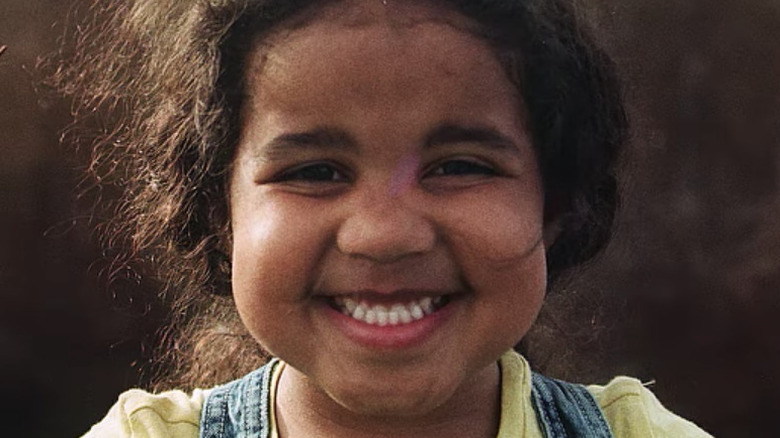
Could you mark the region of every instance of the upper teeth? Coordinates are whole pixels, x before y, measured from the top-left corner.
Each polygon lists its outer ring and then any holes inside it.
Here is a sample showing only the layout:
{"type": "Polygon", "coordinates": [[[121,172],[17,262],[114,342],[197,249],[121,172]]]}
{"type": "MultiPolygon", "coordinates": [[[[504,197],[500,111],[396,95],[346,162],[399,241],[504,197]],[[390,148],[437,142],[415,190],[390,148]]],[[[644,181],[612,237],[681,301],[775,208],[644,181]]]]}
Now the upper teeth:
{"type": "Polygon", "coordinates": [[[406,303],[398,303],[390,305],[383,305],[379,304],[373,305],[347,297],[335,297],[334,300],[336,304],[344,314],[360,321],[373,325],[382,326],[404,324],[421,319],[426,315],[433,313],[436,305],[440,304],[442,300],[441,296],[433,298],[428,297],[406,303]]]}

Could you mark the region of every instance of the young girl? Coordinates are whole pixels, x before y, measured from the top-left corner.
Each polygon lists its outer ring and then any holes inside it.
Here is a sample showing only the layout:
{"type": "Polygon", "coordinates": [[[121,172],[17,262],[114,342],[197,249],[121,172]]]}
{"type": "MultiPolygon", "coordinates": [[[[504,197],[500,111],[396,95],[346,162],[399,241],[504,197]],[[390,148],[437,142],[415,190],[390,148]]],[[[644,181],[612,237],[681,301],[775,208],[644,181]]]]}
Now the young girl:
{"type": "Polygon", "coordinates": [[[181,437],[594,437],[709,436],[692,424],[670,413],[636,380],[619,377],[605,387],[573,385],[534,374],[514,348],[533,324],[550,284],[562,270],[590,259],[606,243],[616,206],[615,159],[624,137],[624,118],[610,62],[585,33],[571,6],[563,0],[192,0],[139,0],[112,4],[107,24],[82,35],[79,58],[59,72],[57,80],[93,114],[113,110],[115,128],[99,140],[94,169],[126,188],[120,229],[130,237],[134,250],[162,268],[176,293],[179,334],[168,362],[176,367],[170,380],[187,390],[154,394],[131,389],[86,436],[181,437]]]}

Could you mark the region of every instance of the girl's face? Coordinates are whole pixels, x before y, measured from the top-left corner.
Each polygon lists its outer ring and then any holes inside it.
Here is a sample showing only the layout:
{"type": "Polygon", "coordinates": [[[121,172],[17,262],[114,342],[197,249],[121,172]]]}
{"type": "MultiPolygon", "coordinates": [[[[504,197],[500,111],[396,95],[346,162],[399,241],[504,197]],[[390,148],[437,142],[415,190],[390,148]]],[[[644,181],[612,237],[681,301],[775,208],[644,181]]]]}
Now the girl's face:
{"type": "Polygon", "coordinates": [[[230,187],[233,239],[233,289],[238,310],[250,333],[270,352],[293,367],[290,376],[346,412],[368,415],[405,416],[429,414],[480,388],[497,392],[497,358],[522,338],[537,315],[545,290],[545,259],[542,231],[543,196],[537,164],[526,127],[521,99],[487,43],[469,32],[474,23],[454,12],[416,2],[393,3],[345,1],[319,11],[313,21],[292,31],[278,31],[253,52],[248,76],[248,99],[230,187]]]}

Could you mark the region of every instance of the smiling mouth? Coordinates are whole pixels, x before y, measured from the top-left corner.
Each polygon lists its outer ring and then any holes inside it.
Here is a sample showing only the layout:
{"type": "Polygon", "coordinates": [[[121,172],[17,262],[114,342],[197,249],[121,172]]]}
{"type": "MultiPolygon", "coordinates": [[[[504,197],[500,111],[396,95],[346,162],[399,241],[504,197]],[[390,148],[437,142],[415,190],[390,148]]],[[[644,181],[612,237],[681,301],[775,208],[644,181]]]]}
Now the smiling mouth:
{"type": "Polygon", "coordinates": [[[422,319],[447,305],[451,301],[448,296],[425,297],[402,303],[386,304],[371,304],[363,300],[345,296],[339,296],[332,298],[331,306],[346,316],[370,325],[381,326],[394,326],[411,323],[422,319]]]}

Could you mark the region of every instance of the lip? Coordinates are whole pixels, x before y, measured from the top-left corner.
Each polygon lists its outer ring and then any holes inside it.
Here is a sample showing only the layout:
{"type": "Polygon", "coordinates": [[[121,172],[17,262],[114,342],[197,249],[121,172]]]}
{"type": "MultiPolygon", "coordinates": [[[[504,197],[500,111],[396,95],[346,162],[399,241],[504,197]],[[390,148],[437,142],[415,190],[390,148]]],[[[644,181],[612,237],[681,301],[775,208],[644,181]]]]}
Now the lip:
{"type": "MultiPolygon", "coordinates": [[[[330,323],[334,325],[346,338],[363,347],[371,349],[388,351],[409,349],[422,345],[435,336],[451,318],[455,309],[461,303],[457,295],[446,294],[452,299],[444,306],[418,320],[403,324],[379,326],[360,321],[342,313],[325,300],[321,304],[322,309],[330,323]]],[[[440,296],[445,294],[433,294],[405,293],[388,295],[382,294],[344,294],[353,297],[359,297],[367,302],[376,303],[390,303],[425,297],[431,297],[440,296]]]]}

